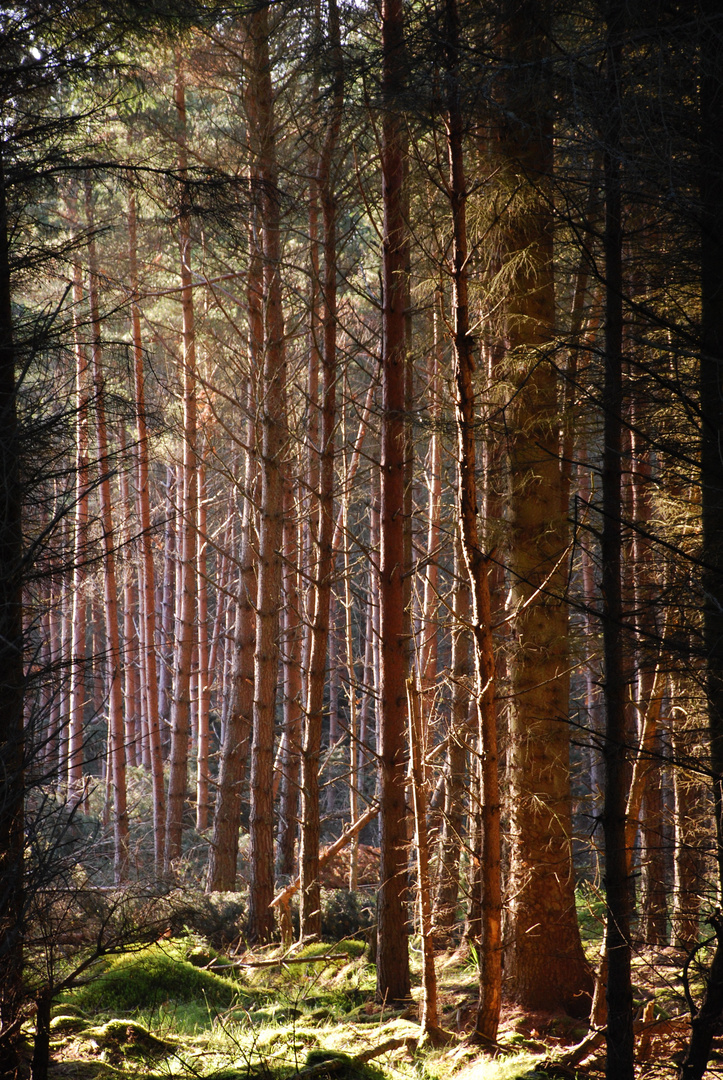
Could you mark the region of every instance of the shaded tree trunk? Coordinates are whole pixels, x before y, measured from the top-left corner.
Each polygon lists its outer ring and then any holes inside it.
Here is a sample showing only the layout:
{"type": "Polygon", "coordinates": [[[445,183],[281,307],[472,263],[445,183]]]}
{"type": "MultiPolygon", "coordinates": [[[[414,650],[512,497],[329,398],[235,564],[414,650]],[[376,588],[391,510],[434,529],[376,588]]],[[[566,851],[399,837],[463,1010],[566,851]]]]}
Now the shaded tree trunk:
{"type": "Polygon", "coordinates": [[[405,791],[406,675],[406,644],[404,640],[404,517],[406,296],[407,243],[403,193],[404,159],[402,124],[399,114],[405,67],[403,0],[382,0],[382,94],[384,110],[381,127],[381,156],[384,221],[383,225],[382,382],[380,556],[379,587],[380,619],[379,637],[380,669],[378,727],[378,752],[380,803],[380,884],[377,903],[377,998],[387,1002],[406,1000],[410,993],[410,981],[405,904],[406,900],[407,842],[405,791]]]}
{"type": "Polygon", "coordinates": [[[603,751],[605,766],[605,791],[604,812],[606,916],[605,960],[607,967],[607,1051],[606,1076],[611,1080],[634,1080],[634,1046],[632,1000],[630,923],[631,883],[626,852],[626,788],[628,776],[626,745],[626,673],[623,643],[622,560],[622,426],[623,402],[622,357],[623,340],[621,187],[619,157],[619,142],[621,125],[620,68],[622,57],[623,5],[619,0],[611,0],[608,9],[608,29],[606,71],[609,117],[604,160],[605,222],[604,245],[606,283],[605,288],[605,362],[603,391],[604,437],[602,476],[602,537],[601,541],[606,723],[603,751]]]}
{"type": "Polygon", "coordinates": [[[25,902],[24,881],[24,835],[25,757],[23,715],[24,676],[23,670],[22,569],[22,493],[19,465],[15,342],[12,313],[6,184],[2,161],[0,157],[0,473],[4,479],[0,491],[0,713],[3,719],[0,737],[0,765],[3,777],[3,795],[0,803],[0,901],[0,1076],[16,1076],[23,993],[23,947],[25,902]]]}

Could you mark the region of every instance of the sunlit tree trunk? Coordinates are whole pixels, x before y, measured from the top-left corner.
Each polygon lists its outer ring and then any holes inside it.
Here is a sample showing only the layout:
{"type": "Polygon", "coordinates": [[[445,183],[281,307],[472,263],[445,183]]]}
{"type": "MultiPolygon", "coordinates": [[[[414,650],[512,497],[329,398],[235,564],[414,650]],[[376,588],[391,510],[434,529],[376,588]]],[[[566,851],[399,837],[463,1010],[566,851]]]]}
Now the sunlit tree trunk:
{"type": "Polygon", "coordinates": [[[129,827],[127,807],[125,735],[121,671],[123,659],[120,640],[114,528],[110,482],[110,464],[105,409],[105,378],[103,366],[99,304],[99,284],[92,209],[92,189],[88,181],[85,187],[86,207],[90,237],[88,245],[92,344],[92,361],[98,466],[100,471],[99,490],[104,561],[103,565],[105,621],[107,645],[109,732],[109,757],[112,794],[112,815],[114,838],[114,874],[116,884],[120,884],[128,877],[129,827]]]}
{"type": "Polygon", "coordinates": [[[502,984],[500,810],[495,689],[495,666],[492,636],[487,557],[480,544],[477,519],[476,434],[473,343],[469,322],[466,204],[467,194],[463,152],[463,120],[459,81],[459,18],[456,0],[446,0],[445,10],[448,57],[448,193],[452,217],[453,239],[451,275],[453,340],[458,449],[458,505],[462,549],[470,585],[472,634],[474,645],[475,692],[481,773],[482,831],[482,931],[480,945],[480,995],[475,1031],[479,1038],[496,1041],[501,1006],[502,984]]]}
{"type": "Polygon", "coordinates": [[[508,179],[514,198],[506,223],[504,261],[512,268],[506,311],[508,345],[507,366],[516,391],[505,415],[509,426],[509,545],[510,599],[514,614],[510,662],[511,689],[508,767],[510,826],[510,938],[505,972],[511,997],[522,1006],[538,1009],[562,1009],[581,1017],[589,1014],[593,982],[580,939],[575,903],[569,763],[569,632],[566,594],[569,556],[565,471],[561,459],[559,408],[560,382],[557,369],[553,264],[554,226],[550,199],[544,189],[553,170],[552,92],[545,65],[550,31],[551,5],[529,0],[511,5],[505,33],[510,44],[510,63],[518,66],[505,85],[507,112],[503,143],[508,179]]]}
{"type": "Polygon", "coordinates": [[[454,581],[452,597],[452,612],[454,619],[450,672],[452,683],[445,783],[445,799],[440,851],[439,883],[435,906],[435,928],[439,933],[451,932],[456,925],[460,880],[460,860],[464,827],[464,789],[466,776],[467,742],[470,735],[469,723],[470,690],[472,678],[468,624],[470,616],[470,593],[468,576],[458,535],[455,542],[454,581]]]}
{"type": "Polygon", "coordinates": [[[249,259],[246,287],[248,318],[248,365],[246,447],[242,516],[238,559],[239,571],[239,594],[236,601],[232,642],[227,650],[231,660],[230,695],[228,680],[224,699],[231,697],[230,707],[225,714],[219,767],[213,837],[208,869],[208,887],[210,891],[235,890],[242,789],[253,729],[257,578],[254,563],[255,514],[254,509],[257,467],[253,451],[256,447],[257,372],[263,363],[264,323],[263,306],[263,276],[262,255],[257,242],[257,213],[253,211],[249,228],[249,259]]]}
{"type": "Polygon", "coordinates": [[[269,49],[268,9],[262,6],[249,17],[247,52],[248,67],[246,101],[252,150],[259,181],[258,198],[262,240],[264,333],[263,363],[259,401],[260,483],[260,508],[254,673],[253,735],[251,758],[251,803],[250,836],[251,879],[249,899],[248,936],[251,941],[267,941],[273,929],[273,913],[270,907],[273,897],[273,760],[274,720],[279,651],[278,646],[279,608],[281,589],[281,549],[283,541],[283,492],[281,469],[285,440],[285,384],[286,374],[285,337],[281,289],[280,210],[275,140],[274,100],[269,49]]]}
{"type": "Polygon", "coordinates": [[[319,431],[318,554],[315,560],[315,585],[301,777],[302,799],[300,860],[301,880],[301,898],[300,913],[302,938],[319,937],[321,932],[321,912],[318,862],[320,841],[319,820],[319,779],[321,736],[328,643],[333,565],[335,429],[336,425],[336,346],[337,320],[336,297],[337,260],[336,255],[336,201],[331,170],[340,127],[343,102],[343,74],[338,13],[335,0],[330,0],[328,20],[329,39],[334,68],[333,97],[324,140],[317,166],[316,179],[321,202],[323,223],[322,352],[321,422],[319,431]]]}
{"type": "MultiPolygon", "coordinates": [[[[122,691],[125,715],[125,740],[127,764],[132,767],[140,764],[143,730],[143,711],[141,707],[140,646],[138,632],[136,628],[136,617],[139,613],[139,592],[137,578],[130,566],[122,577],[123,654],[124,660],[122,669],[123,681],[122,691]]],[[[119,471],[120,499],[123,517],[122,541],[126,547],[126,551],[130,551],[132,543],[132,511],[129,470],[123,466],[119,471]]],[[[128,443],[125,424],[121,421],[119,437],[121,459],[124,463],[132,455],[128,443]]]]}
{"type": "Polygon", "coordinates": [[[177,539],[178,566],[177,613],[177,636],[174,660],[173,702],[171,712],[171,744],[164,858],[164,872],[169,873],[181,853],[184,805],[187,797],[191,696],[191,673],[195,631],[198,484],[196,374],[196,355],[191,257],[190,195],[186,187],[187,181],[186,114],[184,74],[180,57],[177,61],[174,96],[178,127],[177,145],[179,181],[181,185],[181,204],[178,219],[183,343],[181,381],[183,412],[183,458],[177,539]]]}
{"type": "Polygon", "coordinates": [[[284,555],[284,589],[285,603],[283,617],[284,726],[281,767],[282,771],[276,863],[277,874],[290,878],[294,872],[294,853],[299,814],[302,715],[301,698],[302,691],[301,670],[301,625],[299,615],[299,576],[298,571],[299,531],[291,481],[287,478],[285,482],[284,555]]]}
{"type": "Polygon", "coordinates": [[[129,200],[128,219],[131,290],[131,327],[133,346],[133,378],[137,431],[137,453],[136,498],[140,532],[139,542],[141,555],[139,575],[140,587],[139,617],[141,652],[141,688],[144,696],[148,746],[147,751],[151,775],[153,807],[154,859],[156,877],[162,874],[165,833],[165,795],[159,711],[158,667],[156,653],[156,591],[151,529],[149,462],[149,444],[146,415],[145,369],[141,322],[137,251],[137,215],[135,195],[131,193],[129,200]]]}
{"type": "Polygon", "coordinates": [[[196,827],[197,831],[202,832],[209,828],[211,807],[209,786],[210,716],[210,694],[211,672],[209,668],[208,603],[208,563],[207,554],[208,546],[205,461],[203,452],[199,455],[198,474],[198,507],[197,511],[198,533],[197,579],[196,583],[198,611],[197,729],[196,827]]]}
{"type": "Polygon", "coordinates": [[[67,797],[70,807],[78,805],[82,796],[84,724],[86,689],[86,628],[85,561],[87,557],[88,496],[89,476],[88,451],[88,409],[90,372],[81,332],[81,306],[83,302],[82,267],[77,259],[74,264],[74,277],[73,292],[76,375],[75,382],[76,439],[74,537],[72,584],[71,651],[69,714],[66,753],[60,764],[67,769],[66,786],[67,797]]]}

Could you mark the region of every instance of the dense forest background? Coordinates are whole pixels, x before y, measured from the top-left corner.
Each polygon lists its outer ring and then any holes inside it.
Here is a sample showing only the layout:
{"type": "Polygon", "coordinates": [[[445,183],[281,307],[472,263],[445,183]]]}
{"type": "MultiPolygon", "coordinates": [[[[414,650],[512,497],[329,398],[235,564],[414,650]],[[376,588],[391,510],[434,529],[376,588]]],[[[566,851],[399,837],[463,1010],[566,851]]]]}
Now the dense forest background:
{"type": "Polygon", "coordinates": [[[442,1038],[433,994],[435,949],[463,944],[480,963],[475,1037],[494,1045],[503,1002],[587,1018],[607,1035],[608,1077],[633,1077],[632,956],[642,947],[709,948],[682,1077],[702,1076],[723,1005],[723,921],[720,917],[723,743],[723,17],[715,1],[401,0],[154,4],[9,4],[2,9],[0,184],[0,766],[0,1044],[10,1076],[21,1022],[57,991],[49,964],[27,975],[33,926],[63,937],[58,895],[112,896],[117,947],[133,922],[120,897],[141,906],[175,891],[244,892],[243,939],[251,945],[322,937],[322,885],[344,886],[352,906],[371,909],[379,1000],[409,1000],[408,934],[422,936],[426,1032],[442,1038]],[[575,891],[607,911],[604,948],[595,971],[581,944],[575,891]]]}

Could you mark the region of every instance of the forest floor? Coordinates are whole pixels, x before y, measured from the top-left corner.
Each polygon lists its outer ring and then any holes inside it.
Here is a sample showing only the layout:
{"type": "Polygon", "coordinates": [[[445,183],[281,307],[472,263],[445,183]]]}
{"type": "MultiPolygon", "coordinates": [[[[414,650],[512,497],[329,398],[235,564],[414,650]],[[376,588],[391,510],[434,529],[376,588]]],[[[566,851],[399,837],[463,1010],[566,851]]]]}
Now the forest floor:
{"type": "MultiPolygon", "coordinates": [[[[469,1041],[477,997],[477,972],[474,958],[457,951],[437,955],[440,1024],[455,1035],[449,1044],[439,1049],[419,1049],[420,955],[412,944],[414,1002],[405,1010],[386,1009],[375,1002],[375,973],[363,940],[319,944],[286,953],[278,946],[236,955],[215,950],[197,934],[189,933],[107,961],[102,974],[87,985],[62,996],[53,1009],[50,1080],[107,1080],[179,1078],[186,1080],[285,1080],[301,1073],[302,1080],[470,1080],[536,1080],[550,1076],[598,1079],[604,1075],[604,1044],[594,1047],[575,1069],[557,1069],[554,1064],[587,1035],[587,1025],[562,1015],[533,1014],[509,1007],[504,1008],[497,1052],[493,1057],[469,1041]]],[[[637,950],[635,964],[637,1072],[644,1080],[671,1080],[690,1032],[681,979],[683,953],[665,948],[637,950]]],[[[711,1063],[709,1076],[723,1076],[723,1039],[711,1063]]]]}

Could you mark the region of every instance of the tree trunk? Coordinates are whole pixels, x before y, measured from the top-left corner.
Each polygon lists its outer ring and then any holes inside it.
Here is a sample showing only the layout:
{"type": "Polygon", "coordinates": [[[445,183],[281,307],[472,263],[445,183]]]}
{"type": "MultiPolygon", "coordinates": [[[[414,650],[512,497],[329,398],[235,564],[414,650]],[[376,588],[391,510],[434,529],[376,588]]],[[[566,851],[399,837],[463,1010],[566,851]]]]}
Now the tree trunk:
{"type": "Polygon", "coordinates": [[[278,667],[279,604],[281,591],[281,549],[283,541],[283,494],[281,464],[285,441],[285,394],[286,362],[281,287],[280,207],[275,142],[274,100],[269,49],[268,10],[264,5],[248,17],[248,79],[246,99],[252,153],[259,183],[258,200],[262,237],[264,340],[259,416],[261,454],[260,469],[261,484],[254,673],[253,737],[251,757],[251,877],[249,903],[248,935],[251,942],[268,941],[273,929],[273,913],[270,907],[273,897],[273,761],[274,721],[278,667]]]}
{"type": "Polygon", "coordinates": [[[92,362],[95,408],[98,467],[100,472],[99,491],[103,545],[104,607],[107,647],[106,663],[108,668],[109,700],[109,722],[108,727],[110,774],[113,798],[114,864],[115,883],[119,885],[127,879],[129,850],[129,827],[127,807],[125,733],[121,670],[123,660],[120,643],[114,531],[110,484],[110,467],[105,410],[105,378],[103,369],[98,287],[98,274],[92,208],[92,193],[90,181],[86,181],[85,190],[86,207],[90,237],[88,245],[92,342],[92,362]]]}
{"type": "Polygon", "coordinates": [[[456,925],[460,879],[460,861],[464,823],[464,793],[469,725],[471,670],[468,625],[470,612],[469,595],[469,581],[459,538],[456,536],[452,611],[455,622],[453,628],[451,664],[452,696],[449,728],[445,785],[445,799],[440,856],[439,884],[435,907],[435,927],[437,931],[451,933],[456,925]]]}
{"type": "Polygon", "coordinates": [[[422,951],[422,1008],[420,1021],[423,1036],[433,1036],[439,1029],[437,995],[437,986],[432,927],[431,894],[429,868],[429,851],[426,827],[426,798],[424,768],[426,745],[424,738],[420,694],[413,675],[407,681],[412,800],[415,826],[415,843],[417,862],[419,916],[422,951]]]}
{"type": "Polygon", "coordinates": [[[208,545],[205,460],[203,451],[199,456],[197,479],[198,489],[198,550],[196,580],[198,615],[197,649],[198,653],[197,697],[197,767],[196,790],[196,830],[203,833],[209,826],[211,805],[209,788],[210,772],[209,754],[210,750],[210,695],[211,673],[209,666],[208,607],[208,582],[207,549],[208,545]]]}
{"type": "Polygon", "coordinates": [[[242,790],[253,726],[254,694],[254,657],[256,634],[256,612],[257,578],[254,562],[253,540],[255,535],[254,507],[257,472],[257,432],[255,419],[259,397],[257,373],[263,364],[264,334],[262,253],[258,243],[258,209],[253,207],[248,231],[249,257],[246,285],[246,297],[248,313],[248,361],[246,447],[239,566],[239,595],[236,601],[233,644],[227,651],[231,654],[231,693],[227,686],[222,700],[231,699],[223,727],[213,837],[209,861],[208,891],[229,891],[236,889],[236,877],[242,790]]]}
{"type": "Polygon", "coordinates": [[[620,69],[622,57],[623,5],[619,0],[611,0],[608,10],[607,71],[609,121],[604,158],[605,223],[604,244],[605,266],[605,361],[603,395],[604,419],[604,441],[602,475],[602,538],[601,542],[606,724],[603,752],[605,765],[605,795],[604,810],[606,922],[605,958],[607,966],[607,1050],[606,1077],[610,1080],[634,1080],[634,1044],[632,1003],[630,925],[631,883],[626,852],[626,787],[628,779],[626,744],[626,687],[623,633],[622,572],[622,420],[623,410],[622,345],[623,341],[621,188],[619,158],[619,141],[621,124],[620,69]]]}
{"type": "Polygon", "coordinates": [[[505,971],[511,997],[523,1007],[553,1011],[561,1008],[576,1016],[589,1015],[593,982],[580,939],[575,906],[569,763],[569,636],[566,592],[569,561],[567,486],[561,457],[553,268],[553,217],[550,199],[543,189],[552,173],[552,91],[545,63],[550,33],[550,4],[525,1],[509,6],[515,10],[507,25],[511,64],[521,65],[508,83],[506,105],[511,117],[504,135],[509,181],[516,195],[507,225],[505,261],[513,268],[507,305],[508,363],[516,394],[507,415],[511,428],[509,439],[509,546],[510,598],[514,612],[510,661],[511,691],[508,766],[510,827],[510,939],[505,971]]]}
{"type": "MultiPolygon", "coordinates": [[[[713,791],[718,889],[723,888],[723,537],[720,530],[723,517],[723,459],[720,452],[723,439],[723,308],[723,173],[720,168],[723,152],[723,98],[720,79],[723,68],[723,44],[720,27],[720,5],[714,0],[702,0],[700,7],[700,101],[701,347],[699,366],[699,385],[701,420],[701,476],[703,639],[711,782],[713,791]]],[[[692,1018],[690,1044],[678,1075],[681,1080],[700,1080],[706,1069],[714,1036],[723,1014],[723,920],[717,911],[709,920],[715,932],[716,944],[701,1006],[692,1018]]]]}
{"type": "Polygon", "coordinates": [[[321,933],[320,887],[318,878],[319,832],[319,764],[333,569],[335,433],[336,421],[336,343],[337,321],[336,288],[337,269],[336,248],[336,204],[331,169],[341,122],[343,102],[343,70],[338,13],[335,0],[329,0],[329,42],[333,66],[332,102],[324,142],[317,165],[316,180],[322,204],[324,277],[322,290],[323,314],[322,386],[319,475],[316,575],[307,693],[306,720],[302,757],[301,780],[302,817],[300,862],[302,885],[300,916],[302,939],[319,937],[321,933]]]}
{"type": "Polygon", "coordinates": [[[158,668],[156,654],[156,591],[151,529],[149,462],[149,444],[146,415],[144,351],[141,330],[140,298],[137,259],[137,220],[135,194],[130,194],[128,215],[131,287],[131,325],[134,361],[134,387],[136,420],[138,436],[137,451],[137,509],[140,526],[140,546],[141,550],[139,619],[141,630],[141,680],[147,720],[147,754],[150,766],[153,804],[154,859],[156,877],[162,875],[165,834],[165,795],[159,705],[158,668]]]}
{"type": "Polygon", "coordinates": [[[76,372],[75,387],[76,435],[74,544],[73,550],[69,714],[66,753],[60,760],[66,769],[66,792],[70,808],[78,805],[82,797],[83,768],[84,720],[86,697],[86,617],[87,599],[84,586],[86,575],[89,471],[88,454],[88,409],[90,373],[85,348],[80,335],[81,307],[83,300],[82,267],[77,259],[74,264],[73,298],[76,372]]]}
{"type": "Polygon", "coordinates": [[[178,171],[181,188],[181,203],[178,221],[178,235],[181,269],[181,288],[183,355],[182,360],[183,444],[182,489],[176,542],[178,555],[177,636],[174,658],[174,684],[171,714],[171,745],[164,857],[164,872],[169,874],[182,849],[183,816],[188,786],[188,756],[191,704],[191,672],[195,633],[197,530],[197,444],[196,359],[190,229],[191,225],[187,170],[185,83],[180,57],[177,61],[174,97],[178,126],[178,171]]]}
{"type": "Polygon", "coordinates": [[[466,205],[467,195],[463,151],[463,119],[460,92],[459,49],[459,17],[456,0],[445,0],[449,89],[448,101],[448,129],[449,195],[453,229],[452,278],[452,309],[458,452],[458,503],[462,548],[470,585],[472,634],[474,645],[475,692],[481,770],[482,852],[482,932],[480,946],[480,997],[475,1029],[476,1036],[491,1042],[496,1041],[501,1006],[502,984],[500,804],[495,696],[495,666],[492,637],[487,558],[480,544],[477,519],[477,502],[474,371],[473,343],[469,322],[466,205]]]}
{"type": "Polygon", "coordinates": [[[281,790],[277,839],[276,870],[279,876],[290,877],[294,872],[295,845],[299,818],[300,770],[302,721],[301,640],[301,624],[299,612],[299,576],[298,567],[299,545],[298,503],[294,504],[294,491],[290,478],[285,478],[284,493],[285,518],[284,523],[284,642],[283,668],[284,674],[284,711],[281,790]]]}
{"type": "Polygon", "coordinates": [[[381,155],[384,218],[382,323],[383,327],[382,382],[380,558],[379,587],[380,613],[380,673],[378,739],[380,794],[380,887],[378,893],[377,998],[388,1003],[409,998],[410,982],[405,905],[406,901],[407,841],[405,792],[406,674],[406,644],[404,640],[404,559],[405,365],[406,331],[405,327],[407,244],[403,194],[404,160],[402,124],[399,113],[405,70],[403,0],[382,0],[382,94],[384,109],[382,120],[381,155]]]}
{"type": "Polygon", "coordinates": [[[3,883],[3,903],[0,924],[0,1076],[16,1076],[23,993],[23,942],[25,902],[24,883],[24,833],[25,757],[23,718],[24,675],[23,671],[22,568],[22,493],[20,476],[15,364],[6,191],[3,163],[0,157],[0,473],[4,479],[0,491],[0,713],[3,719],[0,737],[0,765],[3,777],[3,796],[0,802],[0,879],[3,883]]]}

